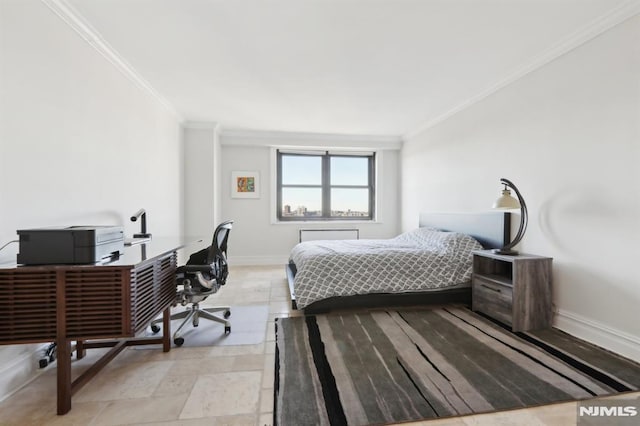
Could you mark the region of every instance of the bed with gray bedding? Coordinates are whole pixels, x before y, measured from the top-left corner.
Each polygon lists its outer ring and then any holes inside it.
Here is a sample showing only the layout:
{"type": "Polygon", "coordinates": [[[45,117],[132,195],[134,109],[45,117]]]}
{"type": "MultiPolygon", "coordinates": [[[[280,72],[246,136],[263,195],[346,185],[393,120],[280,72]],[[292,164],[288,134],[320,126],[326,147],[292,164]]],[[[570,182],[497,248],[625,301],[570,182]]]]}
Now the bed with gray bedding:
{"type": "Polygon", "coordinates": [[[354,307],[369,307],[432,303],[468,303],[470,299],[470,283],[472,264],[472,251],[497,247],[508,237],[510,218],[508,214],[491,214],[455,215],[447,214],[421,216],[421,227],[390,239],[381,239],[310,241],[297,244],[292,250],[287,268],[293,307],[311,313],[354,307]]]}
{"type": "Polygon", "coordinates": [[[296,265],[295,290],[296,302],[299,309],[303,309],[314,302],[332,297],[358,295],[372,293],[397,293],[412,292],[449,287],[469,282],[471,277],[472,251],[482,249],[481,244],[468,235],[454,232],[445,232],[429,228],[419,228],[390,239],[315,241],[304,242],[296,245],[292,251],[290,260],[296,265]]]}

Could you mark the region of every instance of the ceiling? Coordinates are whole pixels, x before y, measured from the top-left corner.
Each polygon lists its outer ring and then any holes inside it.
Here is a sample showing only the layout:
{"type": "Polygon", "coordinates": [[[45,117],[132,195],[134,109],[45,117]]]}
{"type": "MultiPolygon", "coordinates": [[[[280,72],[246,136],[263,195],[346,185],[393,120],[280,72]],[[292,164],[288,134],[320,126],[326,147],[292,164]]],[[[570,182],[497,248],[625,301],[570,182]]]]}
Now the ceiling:
{"type": "Polygon", "coordinates": [[[625,4],[625,0],[177,0],[66,0],[80,16],[127,62],[188,121],[214,121],[226,128],[358,135],[401,136],[414,131],[468,102],[584,29],[615,8],[625,4]]]}

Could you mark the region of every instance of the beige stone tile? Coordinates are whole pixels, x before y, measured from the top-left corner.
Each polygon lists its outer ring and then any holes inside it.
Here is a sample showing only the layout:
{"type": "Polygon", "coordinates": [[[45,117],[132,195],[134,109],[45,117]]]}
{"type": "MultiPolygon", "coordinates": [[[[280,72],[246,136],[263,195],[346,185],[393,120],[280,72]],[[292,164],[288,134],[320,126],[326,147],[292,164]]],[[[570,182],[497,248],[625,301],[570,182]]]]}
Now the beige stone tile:
{"type": "Polygon", "coordinates": [[[91,426],[105,426],[135,424],[150,422],[173,420],[177,420],[187,398],[187,395],[175,395],[164,397],[128,399],[110,402],[94,419],[91,426]]]}
{"type": "Polygon", "coordinates": [[[262,413],[269,413],[273,411],[274,407],[274,388],[262,388],[260,396],[260,407],[259,411],[262,413]]]}
{"type": "Polygon", "coordinates": [[[167,360],[167,357],[158,357],[157,354],[165,354],[162,351],[161,345],[151,345],[147,346],[129,347],[125,349],[108,364],[103,371],[105,371],[134,363],[142,363],[152,361],[158,361],[167,360]]]}
{"type": "Polygon", "coordinates": [[[257,415],[253,414],[244,414],[246,415],[206,417],[193,419],[183,419],[161,422],[144,423],[144,426],[255,426],[257,421],[257,415]]]}
{"type": "MultiPolygon", "coordinates": [[[[6,399],[5,403],[12,406],[31,405],[34,401],[38,401],[42,403],[50,403],[55,404],[56,400],[57,384],[55,374],[47,374],[38,377],[26,386],[19,390],[10,397],[6,399]]],[[[55,373],[55,369],[52,370],[55,373]]]]}
{"type": "Polygon", "coordinates": [[[92,420],[108,403],[104,402],[96,402],[78,403],[72,400],[72,410],[67,414],[63,416],[57,416],[56,402],[45,402],[36,400],[29,403],[25,403],[18,405],[11,404],[6,401],[0,407],[0,425],[7,426],[41,425],[66,426],[84,426],[89,424],[92,420]]]}
{"type": "Polygon", "coordinates": [[[212,347],[208,348],[208,356],[212,357],[217,356],[225,356],[248,355],[263,354],[265,350],[265,343],[258,343],[260,344],[244,345],[239,345],[217,346],[212,347]]]}
{"type": "Polygon", "coordinates": [[[271,281],[271,296],[290,296],[290,290],[288,284],[284,281],[271,281]]]}
{"type": "Polygon", "coordinates": [[[276,337],[275,332],[275,323],[272,321],[268,322],[267,322],[265,338],[266,342],[274,342],[276,337]]]}
{"type": "Polygon", "coordinates": [[[176,395],[188,395],[192,391],[193,387],[199,376],[195,374],[189,375],[182,375],[168,374],[158,385],[155,391],[152,395],[154,397],[158,397],[176,395]]]}
{"type": "Polygon", "coordinates": [[[535,418],[536,418],[543,424],[552,426],[559,425],[575,425],[577,422],[577,405],[574,401],[570,403],[556,404],[526,410],[531,412],[535,418]]]}
{"type": "Polygon", "coordinates": [[[437,419],[406,423],[402,423],[403,426],[467,426],[463,418],[457,417],[449,417],[451,418],[437,419]]]}
{"type": "Polygon", "coordinates": [[[273,301],[285,301],[290,303],[291,299],[291,295],[289,293],[288,289],[286,290],[275,291],[275,289],[271,291],[270,300],[273,301]]]}
{"type": "Polygon", "coordinates": [[[289,295],[275,296],[272,295],[270,298],[270,301],[274,302],[275,301],[284,301],[290,303],[291,298],[290,297],[289,295]]]}
{"type": "Polygon", "coordinates": [[[274,424],[273,419],[273,414],[272,412],[270,413],[264,413],[260,414],[259,420],[258,422],[258,426],[271,426],[274,424]]]}
{"type": "Polygon", "coordinates": [[[211,374],[231,371],[233,366],[233,357],[220,356],[218,357],[211,357],[200,359],[188,360],[179,360],[173,361],[173,365],[168,373],[171,375],[194,375],[211,374]]]}
{"type": "Polygon", "coordinates": [[[172,367],[173,361],[154,361],[156,362],[136,363],[122,366],[109,372],[104,371],[100,373],[90,382],[86,385],[74,396],[74,400],[79,402],[84,401],[105,401],[132,398],[141,398],[151,396],[172,367]]]}
{"type": "Polygon", "coordinates": [[[274,388],[275,370],[275,354],[266,354],[264,364],[263,375],[262,388],[274,388]]]}
{"type": "Polygon", "coordinates": [[[168,352],[163,352],[162,349],[148,349],[138,348],[132,350],[138,351],[151,352],[148,356],[149,360],[154,361],[188,360],[199,359],[209,357],[211,350],[211,346],[197,347],[192,347],[184,346],[182,347],[174,347],[168,352]]]}
{"type": "Polygon", "coordinates": [[[248,371],[257,370],[262,371],[264,367],[265,359],[265,354],[249,354],[245,355],[238,355],[233,357],[232,371],[248,371]]]}
{"type": "Polygon", "coordinates": [[[303,310],[291,310],[291,312],[289,312],[288,317],[301,317],[305,315],[303,310]]]}
{"type": "Polygon", "coordinates": [[[468,416],[462,418],[465,424],[469,426],[511,426],[515,425],[530,426],[547,426],[544,422],[538,418],[532,410],[525,409],[521,410],[504,411],[496,413],[468,416]]]}
{"type": "Polygon", "coordinates": [[[265,342],[265,354],[274,354],[275,352],[276,347],[275,342],[265,342]]]}
{"type": "Polygon", "coordinates": [[[252,414],[257,413],[260,391],[260,380],[262,375],[258,370],[248,372],[235,372],[211,374],[199,377],[191,393],[188,398],[179,418],[184,419],[225,415],[252,414]]]}
{"type": "Polygon", "coordinates": [[[236,294],[229,294],[216,299],[215,302],[211,301],[211,305],[241,306],[259,304],[269,304],[269,289],[252,289],[236,294]]]}
{"type": "Polygon", "coordinates": [[[288,301],[274,301],[269,304],[270,308],[269,312],[272,313],[282,313],[287,314],[292,311],[291,307],[291,303],[288,301]]]}
{"type": "Polygon", "coordinates": [[[250,289],[266,289],[271,290],[271,280],[267,278],[263,278],[259,279],[254,279],[246,280],[240,283],[233,288],[237,288],[245,290],[250,289]]]}

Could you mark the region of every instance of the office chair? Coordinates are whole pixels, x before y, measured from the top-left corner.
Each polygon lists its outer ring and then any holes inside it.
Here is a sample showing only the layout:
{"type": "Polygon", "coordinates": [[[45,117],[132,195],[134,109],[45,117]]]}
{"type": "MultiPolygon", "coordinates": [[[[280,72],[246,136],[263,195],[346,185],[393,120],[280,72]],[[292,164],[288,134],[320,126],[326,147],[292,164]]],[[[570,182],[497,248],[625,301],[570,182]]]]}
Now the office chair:
{"type": "MultiPolygon", "coordinates": [[[[231,325],[227,318],[231,315],[230,306],[200,308],[199,303],[218,291],[221,286],[225,284],[228,274],[227,251],[227,241],[234,221],[230,220],[219,224],[215,230],[212,242],[210,246],[191,255],[187,263],[176,270],[176,283],[183,288],[177,292],[174,306],[180,304],[184,306],[191,304],[187,310],[171,315],[171,319],[184,319],[173,335],[173,341],[176,346],[181,346],[184,342],[184,338],[180,336],[180,331],[190,319],[194,327],[198,326],[200,317],[224,324],[224,333],[228,335],[231,331],[231,325]],[[223,318],[213,315],[217,312],[223,312],[223,318]]],[[[160,329],[158,323],[162,322],[162,318],[152,321],[151,330],[156,334],[160,329]]]]}

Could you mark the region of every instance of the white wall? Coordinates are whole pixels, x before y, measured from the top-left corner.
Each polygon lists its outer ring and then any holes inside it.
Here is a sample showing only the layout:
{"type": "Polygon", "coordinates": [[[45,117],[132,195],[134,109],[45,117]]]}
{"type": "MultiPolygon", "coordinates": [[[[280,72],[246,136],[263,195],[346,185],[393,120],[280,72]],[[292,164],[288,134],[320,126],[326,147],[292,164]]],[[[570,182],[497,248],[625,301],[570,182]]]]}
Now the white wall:
{"type": "MultiPolygon", "coordinates": [[[[147,211],[148,230],[155,236],[180,234],[182,226],[182,152],[180,144],[180,124],[177,117],[152,96],[119,71],[39,0],[0,2],[0,244],[17,238],[16,229],[60,225],[124,225],[126,234],[130,235],[139,229],[139,224],[129,222],[129,216],[143,206],[147,211]]],[[[0,399],[22,384],[38,366],[31,358],[33,345],[0,346],[0,399]]],[[[0,252],[0,262],[14,261],[18,245],[14,244],[0,252]]]]}
{"type": "Polygon", "coordinates": [[[206,237],[209,241],[216,224],[215,202],[214,197],[217,192],[215,182],[217,157],[214,152],[217,141],[216,125],[192,124],[187,123],[184,128],[183,135],[185,165],[184,171],[185,223],[184,234],[189,236],[206,237]]]}
{"type": "Polygon", "coordinates": [[[523,194],[530,211],[530,226],[521,245],[521,251],[554,257],[554,302],[559,311],[556,321],[561,328],[640,360],[640,325],[637,312],[640,305],[640,283],[636,268],[640,244],[640,45],[640,17],[636,16],[564,55],[452,117],[406,141],[402,153],[402,221],[404,230],[415,226],[420,211],[481,211],[489,207],[500,191],[499,178],[504,177],[513,181],[523,194]]]}
{"type": "MultiPolygon", "coordinates": [[[[340,137],[303,135],[296,137],[275,138],[268,132],[264,132],[264,137],[253,135],[245,137],[235,135],[226,137],[224,130],[221,135],[222,151],[222,171],[221,188],[222,220],[233,219],[235,223],[229,244],[229,253],[230,261],[237,264],[286,264],[291,249],[298,241],[298,232],[300,228],[360,228],[360,238],[389,238],[398,234],[399,226],[399,171],[398,167],[399,153],[397,149],[381,149],[377,151],[378,197],[378,217],[376,222],[313,222],[275,223],[275,194],[275,156],[272,146],[295,146],[335,148],[355,144],[340,137]],[[241,199],[231,198],[231,171],[259,171],[261,180],[260,199],[241,199]]],[[[363,144],[357,147],[361,149],[368,143],[363,136],[363,144]]],[[[377,143],[369,141],[368,146],[373,146],[377,143]]]]}

